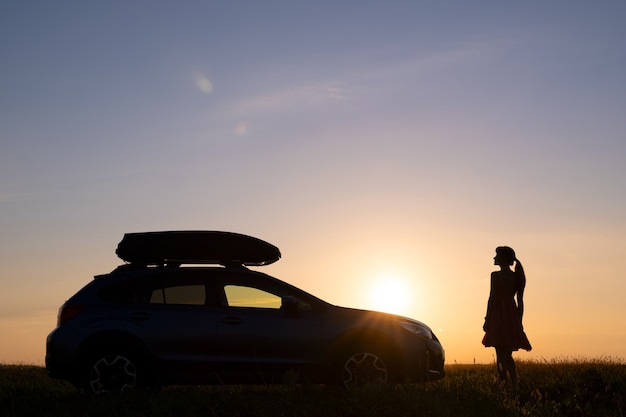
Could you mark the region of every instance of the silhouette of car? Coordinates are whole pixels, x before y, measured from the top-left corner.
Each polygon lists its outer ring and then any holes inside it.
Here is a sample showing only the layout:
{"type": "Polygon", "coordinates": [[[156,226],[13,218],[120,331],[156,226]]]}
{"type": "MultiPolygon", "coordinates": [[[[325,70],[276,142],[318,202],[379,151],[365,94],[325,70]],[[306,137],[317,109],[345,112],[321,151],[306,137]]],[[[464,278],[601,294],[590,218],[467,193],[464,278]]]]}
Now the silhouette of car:
{"type": "MultiPolygon", "coordinates": [[[[46,366],[50,377],[65,379],[90,392],[97,393],[125,391],[137,387],[177,384],[216,384],[279,383],[301,381],[344,385],[349,388],[372,383],[425,381],[444,378],[444,349],[430,328],[419,321],[384,313],[335,306],[287,283],[247,267],[273,262],[281,256],[276,248],[274,259],[222,261],[223,265],[191,265],[204,260],[162,259],[161,264],[149,265],[138,260],[121,266],[110,273],[97,276],[62,305],[59,310],[57,327],[48,335],[46,346],[46,366]]],[[[235,242],[246,236],[217,232],[207,232],[223,235],[235,242]]],[[[118,247],[119,255],[126,239],[128,234],[118,247]]]]}

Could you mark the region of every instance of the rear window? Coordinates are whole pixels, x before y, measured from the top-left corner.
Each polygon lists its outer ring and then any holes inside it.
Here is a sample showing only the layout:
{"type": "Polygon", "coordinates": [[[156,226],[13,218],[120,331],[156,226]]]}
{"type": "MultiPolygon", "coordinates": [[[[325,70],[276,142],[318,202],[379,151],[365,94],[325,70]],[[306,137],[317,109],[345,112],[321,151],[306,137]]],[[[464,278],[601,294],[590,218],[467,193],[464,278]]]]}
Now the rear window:
{"type": "Polygon", "coordinates": [[[153,289],[149,301],[152,304],[165,304],[188,305],[205,305],[206,297],[205,285],[182,285],[153,289]]]}
{"type": "Polygon", "coordinates": [[[149,302],[150,298],[150,293],[149,289],[142,286],[137,286],[136,283],[127,283],[116,284],[100,289],[98,296],[103,300],[115,303],[124,304],[144,304],[149,302]]]}
{"type": "MultiPolygon", "coordinates": [[[[198,276],[178,274],[163,274],[163,275],[138,278],[110,285],[101,289],[97,294],[102,300],[118,304],[154,304],[177,305],[207,305],[207,289],[205,284],[198,276]]],[[[214,305],[218,296],[212,296],[210,305],[214,305]]]]}

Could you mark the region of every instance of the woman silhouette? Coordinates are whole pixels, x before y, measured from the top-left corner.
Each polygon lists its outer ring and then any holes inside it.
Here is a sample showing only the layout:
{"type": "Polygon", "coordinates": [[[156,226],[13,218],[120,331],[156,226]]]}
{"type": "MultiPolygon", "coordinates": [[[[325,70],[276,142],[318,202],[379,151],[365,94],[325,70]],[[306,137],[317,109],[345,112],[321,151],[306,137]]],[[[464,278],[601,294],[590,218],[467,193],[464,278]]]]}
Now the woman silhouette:
{"type": "Polygon", "coordinates": [[[495,347],[496,351],[498,373],[501,381],[507,381],[507,373],[515,387],[517,383],[516,367],[511,353],[521,348],[530,352],[532,348],[523,328],[522,319],[524,308],[523,296],[526,283],[526,279],[523,267],[517,258],[513,249],[505,246],[496,247],[496,255],[494,259],[494,264],[500,266],[500,271],[491,272],[491,285],[487,308],[487,312],[483,329],[485,333],[482,343],[486,347],[495,347]],[[514,272],[510,267],[516,263],[514,272]]]}

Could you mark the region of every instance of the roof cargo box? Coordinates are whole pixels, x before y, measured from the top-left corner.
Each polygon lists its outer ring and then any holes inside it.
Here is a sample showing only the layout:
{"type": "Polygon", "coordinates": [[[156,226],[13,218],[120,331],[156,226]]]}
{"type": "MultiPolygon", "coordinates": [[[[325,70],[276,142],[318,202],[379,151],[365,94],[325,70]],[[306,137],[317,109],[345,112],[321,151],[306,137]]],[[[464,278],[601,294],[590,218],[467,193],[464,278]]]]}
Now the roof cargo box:
{"type": "Polygon", "coordinates": [[[126,233],[118,245],[116,253],[122,260],[131,263],[150,265],[196,263],[205,263],[231,265],[260,266],[270,264],[280,259],[281,255],[279,249],[273,245],[255,237],[230,232],[212,231],[159,231],[161,232],[126,233]]]}

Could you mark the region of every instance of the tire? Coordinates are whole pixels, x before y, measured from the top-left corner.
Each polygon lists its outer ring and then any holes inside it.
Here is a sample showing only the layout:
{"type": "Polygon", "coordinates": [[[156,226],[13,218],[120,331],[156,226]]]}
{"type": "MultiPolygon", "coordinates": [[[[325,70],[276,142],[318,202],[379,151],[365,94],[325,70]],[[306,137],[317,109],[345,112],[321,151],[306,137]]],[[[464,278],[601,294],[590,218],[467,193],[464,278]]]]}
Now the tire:
{"type": "Polygon", "coordinates": [[[112,351],[93,356],[87,368],[85,386],[86,390],[95,394],[116,394],[132,390],[139,386],[140,367],[138,362],[133,355],[126,353],[112,351]]]}
{"type": "Polygon", "coordinates": [[[359,349],[350,354],[344,356],[344,358],[340,363],[341,368],[340,373],[341,384],[349,390],[374,385],[384,385],[393,380],[393,373],[390,359],[386,359],[384,354],[378,350],[370,349],[359,349]]]}

